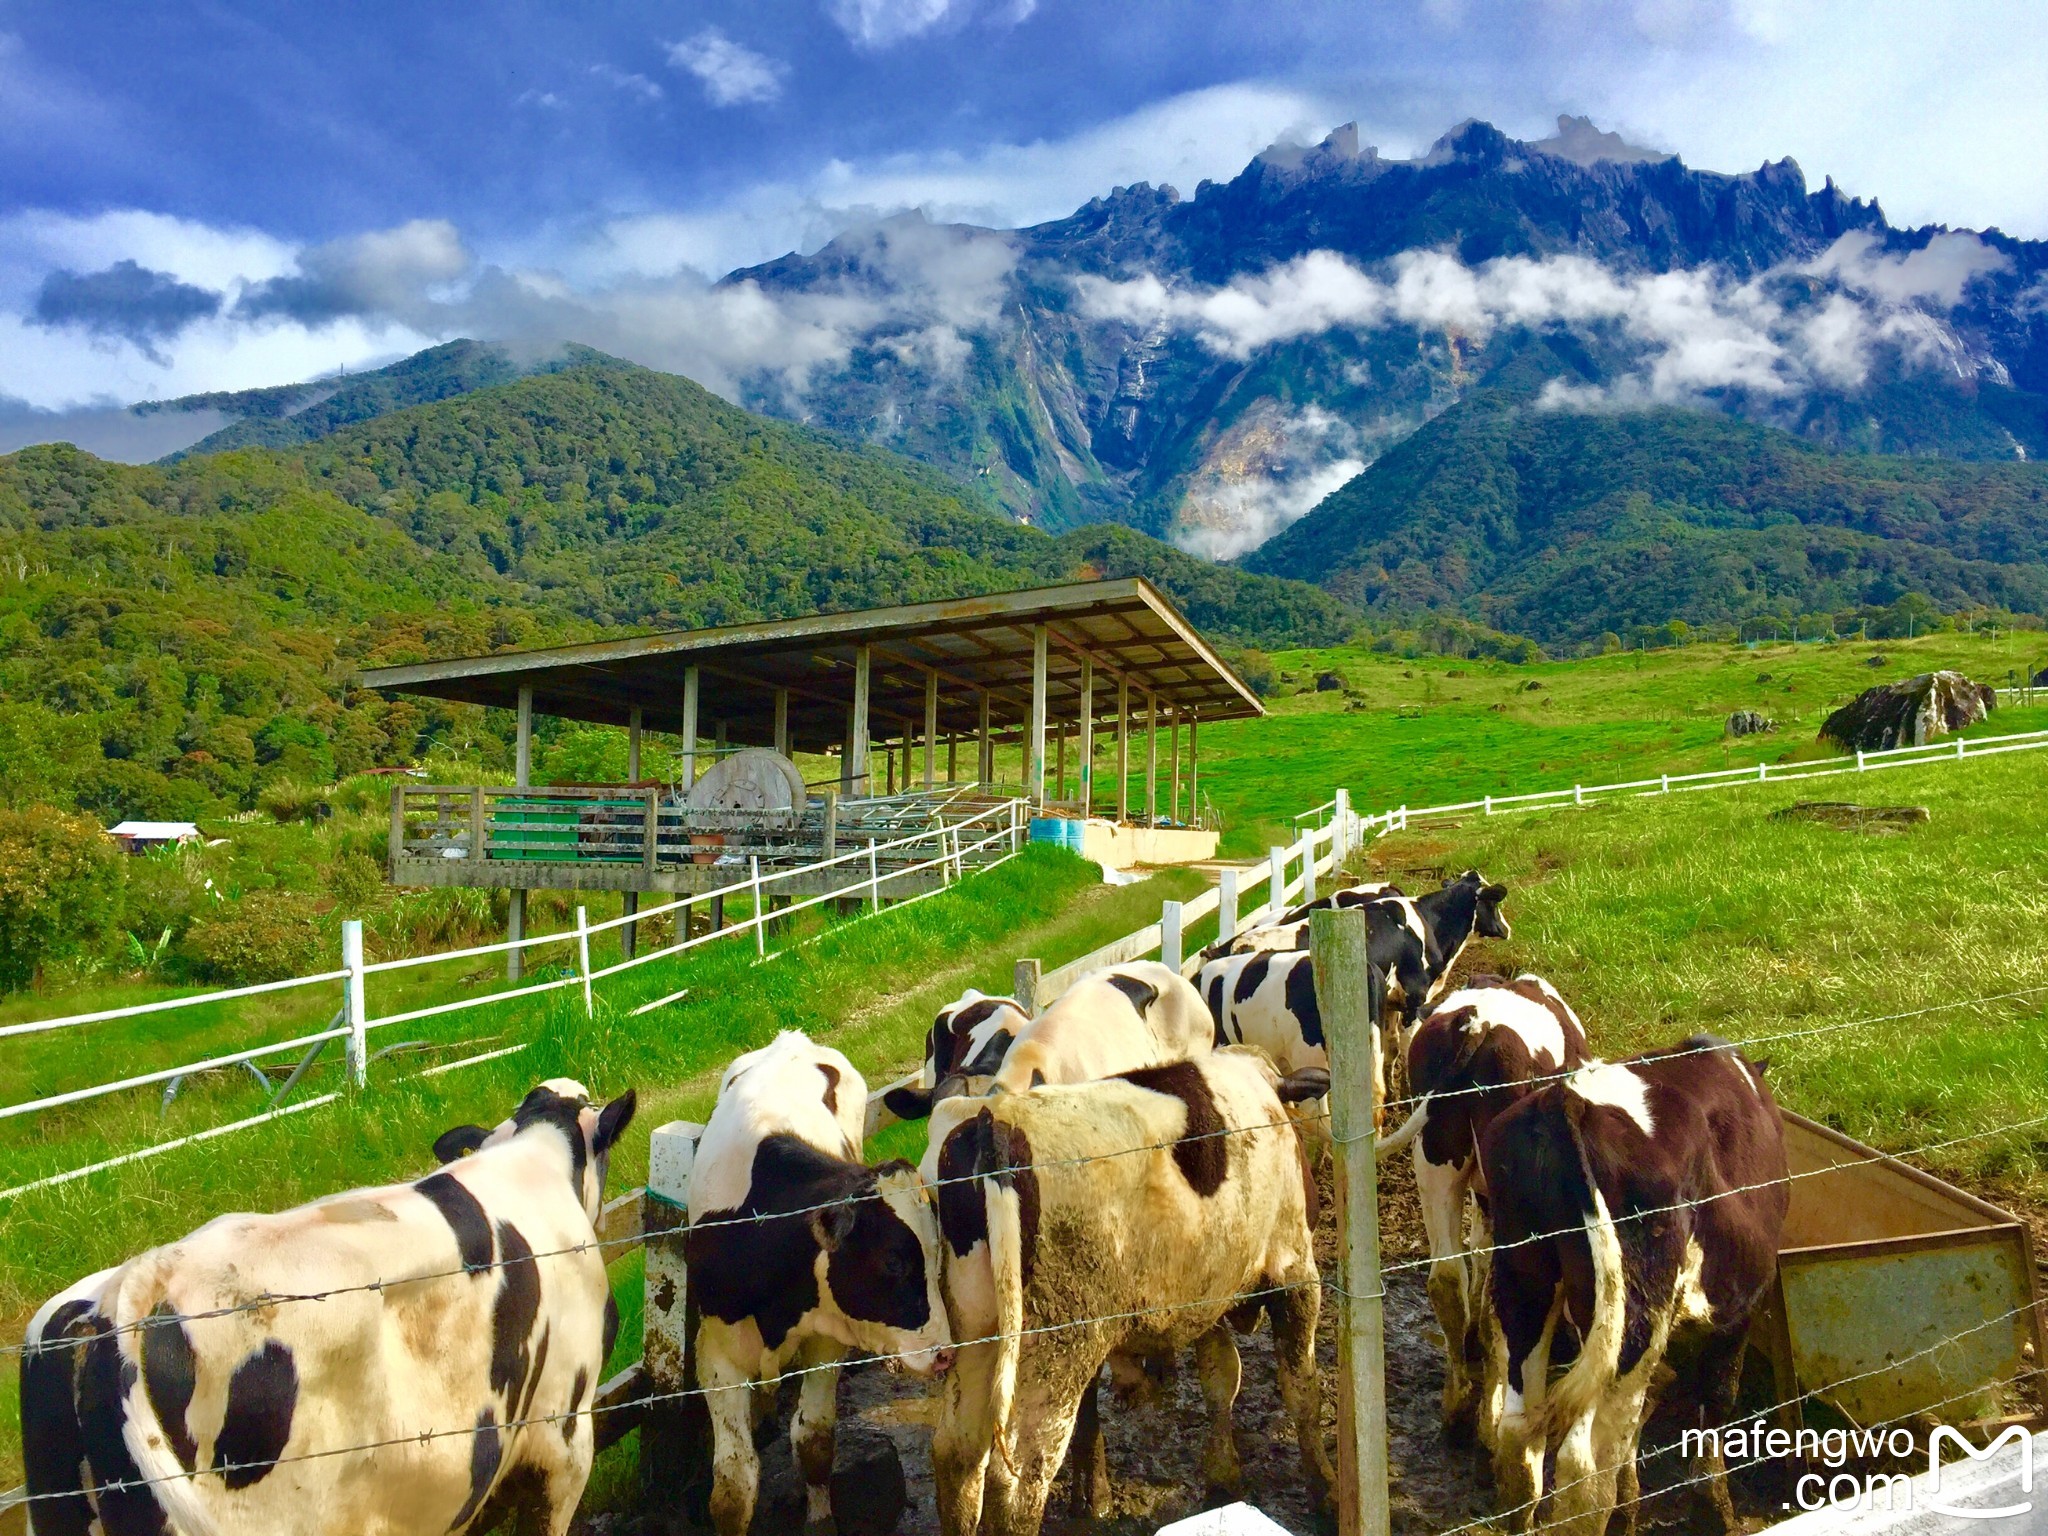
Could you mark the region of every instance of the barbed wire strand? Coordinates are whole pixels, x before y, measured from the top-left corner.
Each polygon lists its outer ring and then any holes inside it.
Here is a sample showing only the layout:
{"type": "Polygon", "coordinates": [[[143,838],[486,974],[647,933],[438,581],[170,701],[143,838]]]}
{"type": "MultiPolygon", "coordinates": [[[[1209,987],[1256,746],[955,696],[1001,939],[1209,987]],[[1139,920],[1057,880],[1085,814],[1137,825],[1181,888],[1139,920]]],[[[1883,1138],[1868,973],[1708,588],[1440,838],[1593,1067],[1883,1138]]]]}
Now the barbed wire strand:
{"type": "MultiPolygon", "coordinates": [[[[712,1386],[695,1386],[646,1395],[620,1403],[510,1420],[499,1424],[423,1430],[411,1434],[259,1461],[242,1462],[147,1478],[118,1480],[94,1486],[93,1495],[134,1490],[233,1471],[243,1473],[297,1463],[468,1436],[558,1423],[570,1419],[643,1409],[652,1405],[732,1391],[751,1391],[755,1385],[803,1377],[822,1371],[837,1371],[852,1365],[885,1364],[910,1360],[927,1351],[909,1351],[837,1360],[782,1372],[776,1377],[712,1386]]],[[[954,1350],[1055,1333],[1110,1322],[1135,1321],[1165,1313],[1215,1307],[1225,1313],[1244,1303],[1322,1286],[1319,1279],[1241,1291],[1222,1298],[1204,1298],[996,1333],[944,1346],[954,1350]]],[[[19,1503],[78,1496],[78,1489],[24,1496],[19,1503]]]]}

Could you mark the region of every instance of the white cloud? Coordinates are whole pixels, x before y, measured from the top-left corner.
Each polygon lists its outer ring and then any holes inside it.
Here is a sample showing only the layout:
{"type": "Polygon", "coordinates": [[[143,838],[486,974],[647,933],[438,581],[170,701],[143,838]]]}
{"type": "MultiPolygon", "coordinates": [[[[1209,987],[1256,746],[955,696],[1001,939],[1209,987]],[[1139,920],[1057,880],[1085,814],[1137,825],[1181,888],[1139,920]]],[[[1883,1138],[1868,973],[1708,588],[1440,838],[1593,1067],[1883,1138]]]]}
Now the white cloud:
{"type": "Polygon", "coordinates": [[[665,95],[660,85],[640,73],[623,71],[609,64],[600,62],[589,67],[588,73],[601,82],[624,93],[649,102],[659,101],[665,95]]]}
{"type": "MultiPolygon", "coordinates": [[[[1001,229],[1060,218],[1112,187],[1150,180],[1191,194],[1201,180],[1232,178],[1259,151],[1284,136],[1318,138],[1340,113],[1334,104],[1304,92],[1255,82],[1189,92],[1060,138],[888,156],[866,161],[831,160],[799,180],[761,183],[726,204],[613,219],[586,235],[549,232],[524,251],[502,254],[522,265],[554,267],[584,285],[634,275],[666,275],[687,267],[711,276],[758,263],[792,250],[814,250],[849,225],[916,208],[936,222],[968,222],[1001,229]]],[[[1402,148],[1410,142],[1397,136],[1380,140],[1402,148]]]]}
{"type": "MultiPolygon", "coordinates": [[[[1608,326],[1632,343],[1640,361],[1616,388],[1621,399],[1690,402],[1719,389],[1781,396],[1819,385],[1854,388],[1866,379],[1876,348],[1889,344],[1920,365],[1971,371],[1979,366],[1947,324],[1915,301],[1953,307],[1970,275],[2001,269],[2005,258],[1972,236],[1944,236],[1925,250],[1900,258],[1873,255],[1867,242],[1845,239],[1817,261],[1791,270],[1831,278],[1839,288],[1817,304],[1793,305],[1777,297],[1778,272],[1739,282],[1714,267],[1628,277],[1583,257],[1503,258],[1471,268],[1442,250],[1403,253],[1379,276],[1330,251],[1318,251],[1217,288],[1176,288],[1150,275],[1119,282],[1084,275],[1076,284],[1084,313],[1144,328],[1163,325],[1191,334],[1213,352],[1241,359],[1276,343],[1339,329],[1365,332],[1397,326],[1454,333],[1482,342],[1506,326],[1608,326]]],[[[1585,402],[1586,392],[1561,386],[1548,396],[1554,403],[1585,402]]]]}
{"type": "Polygon", "coordinates": [[[672,64],[697,78],[703,85],[707,99],[717,107],[770,102],[781,96],[783,65],[732,40],[716,27],[710,27],[683,41],[668,44],[667,51],[672,64]]]}
{"type": "Polygon", "coordinates": [[[944,20],[952,6],[949,0],[828,0],[827,10],[833,21],[858,45],[868,48],[883,48],[927,32],[944,20]]]}

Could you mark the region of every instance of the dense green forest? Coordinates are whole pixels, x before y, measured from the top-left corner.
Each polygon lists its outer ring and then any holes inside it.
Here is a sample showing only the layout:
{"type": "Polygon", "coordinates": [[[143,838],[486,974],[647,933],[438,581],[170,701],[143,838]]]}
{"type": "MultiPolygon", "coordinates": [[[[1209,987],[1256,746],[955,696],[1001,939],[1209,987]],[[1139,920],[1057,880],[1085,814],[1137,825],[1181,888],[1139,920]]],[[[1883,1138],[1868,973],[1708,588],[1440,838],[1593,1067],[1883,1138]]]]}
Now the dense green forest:
{"type": "Polygon", "coordinates": [[[1011,588],[1090,575],[1150,575],[1209,632],[1243,647],[1330,643],[1351,631],[1356,616],[1313,586],[1216,567],[1122,528],[1084,529],[1056,538],[971,505],[938,472],[735,409],[688,382],[589,354],[579,366],[376,417],[289,451],[246,449],[139,468],[106,463],[70,447],[37,447],[0,459],[0,804],[58,803],[101,814],[191,818],[243,808],[278,780],[322,781],[439,750],[500,756],[506,723],[457,706],[368,696],[351,684],[360,667],[535,644],[623,628],[687,627],[1011,588]]]}
{"type": "Polygon", "coordinates": [[[1583,412],[1540,409],[1522,395],[1488,392],[1454,406],[1242,562],[1249,570],[1310,579],[1368,612],[1456,611],[1548,643],[1571,643],[1676,619],[1701,627],[1768,615],[1830,614],[1924,593],[1941,609],[1984,607],[2048,614],[2048,466],[1830,453],[1778,431],[1701,411],[1583,412]]]}

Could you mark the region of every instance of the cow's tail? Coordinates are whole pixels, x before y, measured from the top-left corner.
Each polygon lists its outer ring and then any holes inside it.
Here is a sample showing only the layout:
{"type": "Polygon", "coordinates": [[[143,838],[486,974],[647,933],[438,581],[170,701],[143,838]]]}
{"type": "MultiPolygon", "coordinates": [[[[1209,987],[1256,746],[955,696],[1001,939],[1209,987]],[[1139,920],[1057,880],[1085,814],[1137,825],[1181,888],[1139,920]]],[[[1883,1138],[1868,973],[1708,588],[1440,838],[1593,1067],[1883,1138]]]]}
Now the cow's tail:
{"type": "Polygon", "coordinates": [[[1588,1209],[1584,1216],[1584,1230],[1590,1251],[1593,1282],[1592,1314],[1576,1358],[1545,1396],[1543,1411],[1548,1434],[1556,1437],[1591,1410],[1616,1377],[1626,1321],[1627,1288],[1623,1254],[1617,1228],[1588,1156],[1583,1125],[1585,1102],[1567,1090],[1563,1096],[1566,1123],[1586,1189],[1588,1209]]]}
{"type": "Polygon", "coordinates": [[[1412,1113],[1403,1124],[1390,1134],[1377,1138],[1375,1142],[1376,1153],[1387,1153],[1401,1150],[1407,1146],[1423,1128],[1428,1118],[1429,1097],[1426,1093],[1421,1097],[1412,1113]]]}
{"type": "Polygon", "coordinates": [[[999,1172],[983,1179],[988,1242],[996,1313],[995,1357],[989,1385],[990,1420],[994,1451],[1006,1468],[1015,1469],[1015,1439],[1014,1408],[1024,1326],[1023,1234],[1020,1196],[1013,1180],[999,1172]]]}

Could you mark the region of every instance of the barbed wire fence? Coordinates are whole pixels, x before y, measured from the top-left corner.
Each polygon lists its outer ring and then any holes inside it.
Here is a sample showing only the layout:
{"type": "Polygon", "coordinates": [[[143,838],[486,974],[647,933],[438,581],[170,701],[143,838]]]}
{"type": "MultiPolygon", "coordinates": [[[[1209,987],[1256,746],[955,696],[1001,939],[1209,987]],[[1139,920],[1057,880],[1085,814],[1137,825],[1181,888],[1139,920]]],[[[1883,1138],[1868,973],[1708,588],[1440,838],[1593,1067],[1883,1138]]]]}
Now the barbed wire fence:
{"type": "MultiPolygon", "coordinates": [[[[1338,1502],[1342,1536],[1373,1536],[1388,1529],[1386,1381],[1382,1311],[1388,1277],[1428,1266],[1434,1259],[1381,1261],[1378,1249],[1377,1172],[1369,1074],[1361,1070],[1377,1020],[1368,1018],[1364,918],[1349,911],[1317,918],[1312,951],[1334,1079],[1327,1132],[1336,1151],[1337,1271],[1317,1279],[1337,1337],[1338,1502]]],[[[640,1230],[525,1256],[384,1277],[370,1283],[291,1295],[267,1294],[201,1313],[145,1317],[102,1330],[96,1337],[170,1326],[188,1327],[203,1355],[205,1325],[247,1311],[320,1304],[352,1292],[460,1279],[501,1268],[641,1245],[647,1251],[643,1364],[606,1384],[587,1407],[517,1416],[497,1426],[502,1433],[590,1416],[600,1444],[640,1428],[642,1461],[669,1459],[669,1479],[703,1476],[709,1447],[700,1407],[710,1395],[733,1387],[705,1386],[695,1381],[689,1281],[682,1243],[697,1125],[673,1124],[654,1131],[640,1230]]],[[[1027,1318],[1022,1330],[955,1341],[969,1347],[1206,1308],[1217,1315],[1291,1288],[1260,1284],[1221,1296],[1176,1301],[1138,1312],[1027,1318]]],[[[2041,1300],[2031,1295],[2007,1309],[1958,1327],[1882,1366],[1810,1385],[1754,1414],[1761,1418],[1952,1348],[1958,1340],[2001,1326],[2019,1327],[2040,1314],[2041,1300]]],[[[474,1422],[348,1444],[311,1446],[237,1468],[238,1477],[265,1466],[360,1456],[479,1433],[474,1422]]],[[[1169,1151],[1188,1139],[1221,1138],[1302,1126],[1305,1116],[1284,1115],[1170,1141],[1155,1141],[1094,1155],[1033,1163],[1041,1171],[1169,1151]]],[[[1908,1157],[2048,1124],[2048,1113],[1926,1143],[1898,1156],[1908,1157]]],[[[1919,1414],[2037,1379],[2048,1367],[2037,1363],[1920,1407],[1919,1414]]],[[[1926,1009],[1768,1036],[1740,1044],[1893,1022],[1936,1010],[1926,1009]]],[[[1526,1504],[1453,1527],[1442,1536],[1523,1521],[1534,1509],[1526,1504]]],[[[829,1201],[736,1218],[748,1222],[792,1221],[845,1201],[829,1201]]],[[[1720,1199],[1834,1171],[1801,1170],[1722,1192],[1720,1199]]],[[[2047,991],[2035,988],[1937,1006],[1987,1007],[2047,991]]],[[[1656,1219],[1676,1207],[1616,1213],[1616,1224],[1656,1219]]],[[[1639,1499],[1678,1491],[1707,1481],[1700,1475],[1635,1495],[1639,1499]]],[[[1505,1242],[1462,1250],[1464,1258],[1483,1257],[1522,1245],[1505,1242]]],[[[1642,1452],[1631,1464],[1639,1466],[1681,1449],[1678,1442],[1642,1452]]],[[[162,1477],[107,1483],[99,1492],[150,1487],[162,1477]]],[[[18,1496],[15,1511],[71,1494],[18,1496]]],[[[834,1363],[791,1370],[791,1378],[842,1367],[834,1363]]],[[[1577,1485],[1569,1481],[1548,1490],[1551,1499],[1577,1485]]],[[[60,1340],[43,1347],[75,1347],[87,1340],[60,1340]]],[[[1554,1520],[1532,1526],[1542,1532],[1564,1523],[1554,1520]]],[[[1616,1465],[1583,1476],[1617,1475],[1616,1465]]],[[[177,1477],[218,1475],[203,1468],[177,1477]]],[[[1760,1456],[1730,1471],[1771,1459],[1760,1456]]],[[[10,1511],[0,1507],[0,1532],[10,1511]]]]}

